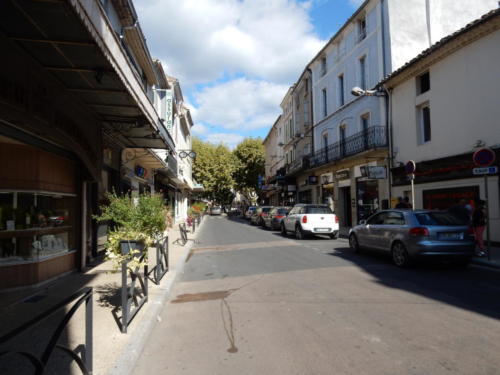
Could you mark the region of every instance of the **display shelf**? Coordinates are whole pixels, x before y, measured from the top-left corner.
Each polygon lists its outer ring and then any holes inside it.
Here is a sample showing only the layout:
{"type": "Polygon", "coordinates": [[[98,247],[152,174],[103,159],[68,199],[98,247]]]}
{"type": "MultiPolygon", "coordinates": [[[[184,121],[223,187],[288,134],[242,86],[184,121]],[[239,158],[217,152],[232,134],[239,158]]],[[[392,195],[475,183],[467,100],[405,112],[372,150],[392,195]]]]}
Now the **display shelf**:
{"type": "Polygon", "coordinates": [[[55,234],[67,232],[71,230],[73,226],[61,226],[57,227],[51,227],[35,228],[12,230],[0,230],[0,239],[18,237],[31,237],[39,235],[51,234],[55,234]]]}

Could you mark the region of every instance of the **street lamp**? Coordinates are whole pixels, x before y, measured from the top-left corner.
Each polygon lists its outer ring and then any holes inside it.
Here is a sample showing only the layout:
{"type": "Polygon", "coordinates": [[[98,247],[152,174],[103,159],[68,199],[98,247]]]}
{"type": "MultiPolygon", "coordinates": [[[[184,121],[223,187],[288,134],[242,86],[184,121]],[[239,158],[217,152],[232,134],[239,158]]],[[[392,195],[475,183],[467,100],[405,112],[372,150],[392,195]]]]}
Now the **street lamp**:
{"type": "Polygon", "coordinates": [[[389,162],[388,181],[389,185],[388,189],[389,197],[389,208],[392,198],[392,186],[391,175],[390,171],[393,166],[393,161],[394,157],[393,152],[392,125],[392,99],[391,92],[382,86],[378,86],[376,90],[369,90],[363,89],[359,87],[353,87],[351,90],[351,94],[357,97],[368,96],[385,97],[386,121],[386,130],[388,135],[389,147],[389,162]]]}

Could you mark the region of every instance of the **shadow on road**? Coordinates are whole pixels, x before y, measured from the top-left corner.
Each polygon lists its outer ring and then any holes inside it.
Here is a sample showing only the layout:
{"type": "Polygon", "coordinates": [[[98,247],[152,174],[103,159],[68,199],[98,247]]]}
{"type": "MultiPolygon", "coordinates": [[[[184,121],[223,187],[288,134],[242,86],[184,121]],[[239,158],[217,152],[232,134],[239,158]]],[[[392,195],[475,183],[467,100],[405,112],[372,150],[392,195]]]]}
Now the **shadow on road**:
{"type": "Polygon", "coordinates": [[[330,255],[348,261],[362,269],[376,278],[377,282],[387,287],[400,289],[444,303],[491,317],[500,320],[500,272],[478,267],[470,267],[466,269],[457,268],[451,265],[439,264],[423,264],[407,269],[401,269],[391,264],[390,258],[382,254],[374,253],[355,254],[348,247],[338,247],[330,255]]]}

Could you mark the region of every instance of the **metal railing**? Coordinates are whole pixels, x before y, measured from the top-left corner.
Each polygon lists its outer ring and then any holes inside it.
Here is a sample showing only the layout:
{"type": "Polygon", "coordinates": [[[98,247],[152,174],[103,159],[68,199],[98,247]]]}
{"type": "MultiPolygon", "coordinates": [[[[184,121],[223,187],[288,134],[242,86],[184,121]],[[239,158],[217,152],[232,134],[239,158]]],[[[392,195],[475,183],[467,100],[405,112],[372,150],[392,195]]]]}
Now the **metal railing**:
{"type": "MultiPolygon", "coordinates": [[[[121,332],[126,333],[129,324],[143,305],[148,301],[148,265],[144,265],[143,273],[141,272],[140,267],[136,267],[133,269],[129,267],[129,261],[122,261],[122,275],[121,298],[121,309],[122,313],[121,320],[121,332]],[[131,280],[130,287],[128,284],[128,274],[131,280]],[[136,282],[139,282],[140,290],[136,286],[136,282]]],[[[145,259],[147,253],[147,249],[145,249],[140,256],[138,260],[142,263],[145,259]]]]}
{"type": "Polygon", "coordinates": [[[388,145],[386,130],[385,126],[371,126],[369,128],[344,139],[343,141],[339,141],[317,151],[309,157],[309,167],[313,168],[349,157],[368,150],[380,148],[389,146],[388,145]]]}
{"type": "Polygon", "coordinates": [[[24,333],[32,329],[69,304],[76,301],[60,322],[47,344],[40,357],[30,352],[24,351],[0,351],[0,358],[16,354],[20,355],[32,363],[35,369],[34,374],[39,375],[43,374],[56,348],[68,355],[76,362],[83,374],[92,374],[93,368],[93,298],[93,289],[90,287],[86,287],[75,293],[41,314],[32,319],[23,325],[11,331],[0,338],[0,345],[4,345],[24,333]],[[78,309],[85,301],[85,345],[76,347],[81,354],[81,358],[76,351],[62,345],[58,344],[62,334],[70,321],[78,309]]]}
{"type": "Polygon", "coordinates": [[[170,237],[166,236],[157,241],[156,246],[156,263],[152,270],[148,272],[153,274],[153,278],[152,281],[158,286],[164,275],[168,272],[169,266],[169,262],[168,258],[169,254],[169,238],[170,237]]]}

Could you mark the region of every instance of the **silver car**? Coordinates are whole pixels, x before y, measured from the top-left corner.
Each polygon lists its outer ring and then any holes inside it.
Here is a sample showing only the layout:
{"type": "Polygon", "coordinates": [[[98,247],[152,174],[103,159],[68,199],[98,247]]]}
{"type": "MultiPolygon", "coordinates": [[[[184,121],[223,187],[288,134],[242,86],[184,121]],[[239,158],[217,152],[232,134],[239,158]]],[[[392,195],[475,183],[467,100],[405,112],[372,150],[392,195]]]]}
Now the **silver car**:
{"type": "Polygon", "coordinates": [[[371,249],[390,253],[395,264],[400,267],[409,266],[415,259],[424,257],[443,260],[451,260],[463,264],[467,264],[474,253],[475,243],[469,225],[451,214],[443,211],[395,209],[380,211],[351,229],[349,235],[350,248],[357,252],[363,249],[371,249]]]}
{"type": "Polygon", "coordinates": [[[222,211],[220,206],[212,206],[210,210],[210,215],[221,215],[222,211]]]}

